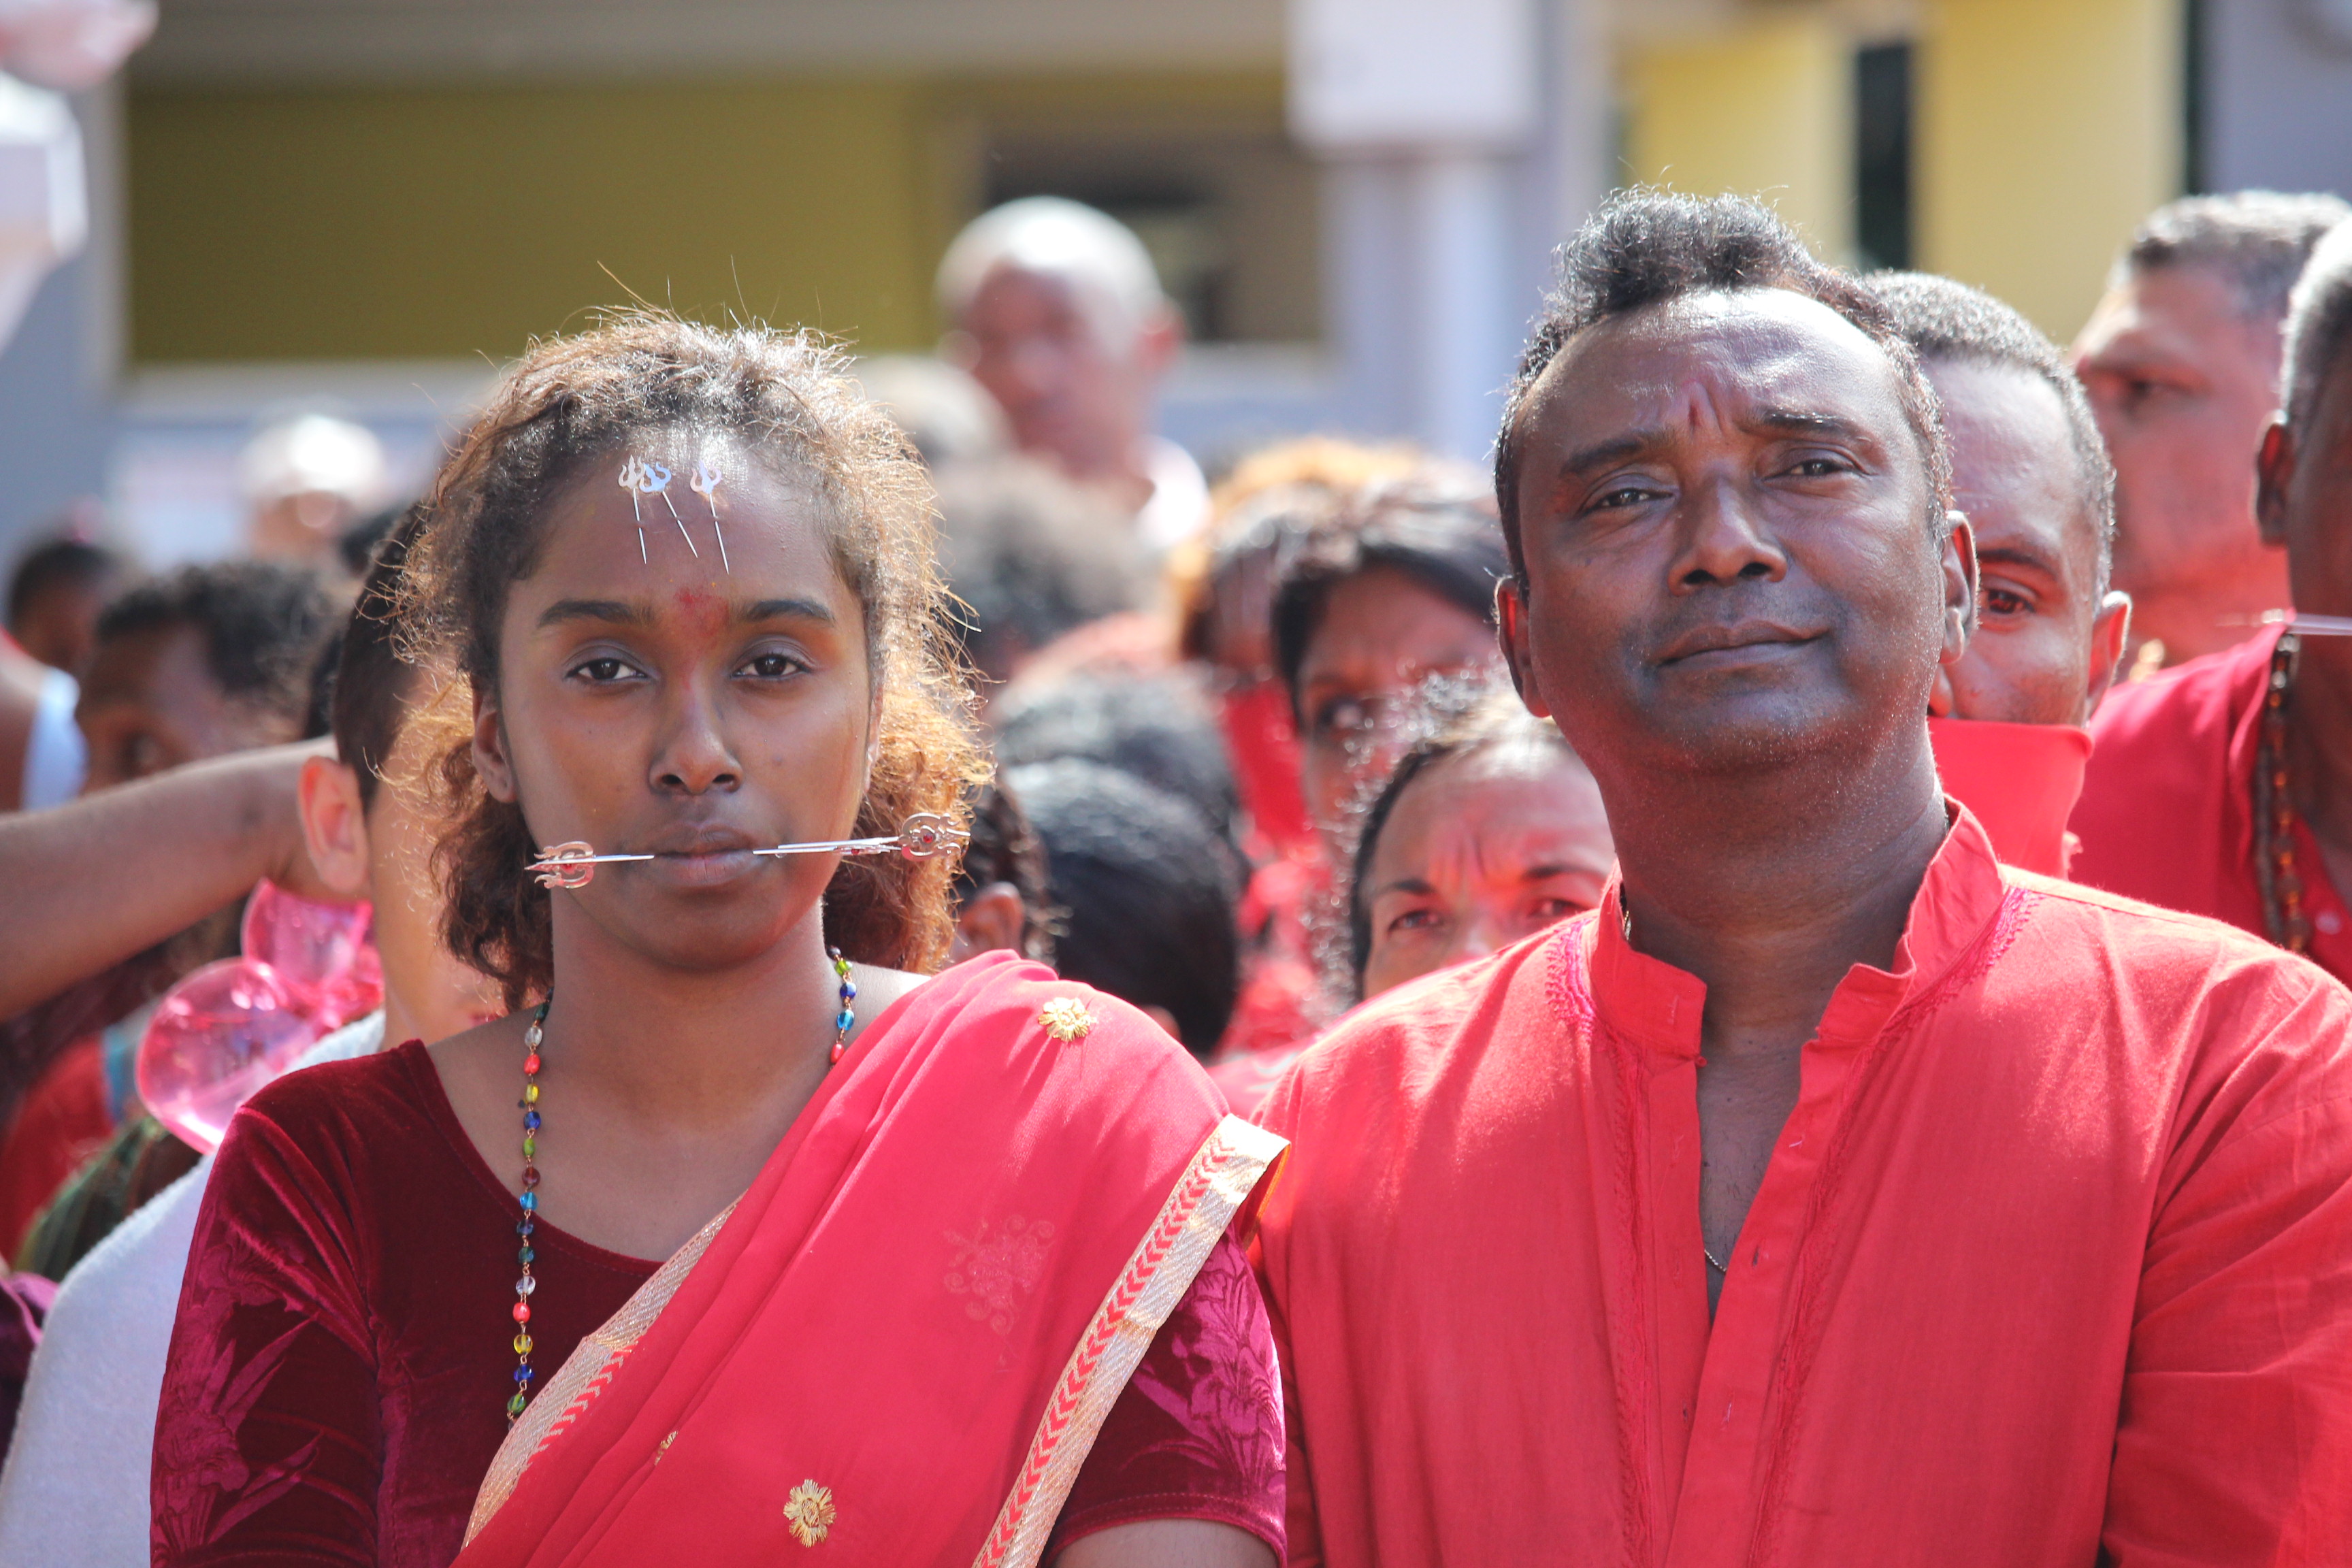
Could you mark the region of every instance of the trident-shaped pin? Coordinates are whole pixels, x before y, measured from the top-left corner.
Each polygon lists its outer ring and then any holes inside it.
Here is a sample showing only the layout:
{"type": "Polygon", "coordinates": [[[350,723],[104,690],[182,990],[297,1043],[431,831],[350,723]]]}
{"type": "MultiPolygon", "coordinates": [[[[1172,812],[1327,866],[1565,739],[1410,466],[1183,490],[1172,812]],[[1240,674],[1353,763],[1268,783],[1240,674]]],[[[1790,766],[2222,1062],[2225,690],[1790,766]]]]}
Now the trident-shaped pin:
{"type": "Polygon", "coordinates": [[[731,574],[715,499],[715,491],[723,477],[707,463],[698,461],[694,473],[688,482],[688,488],[704,498],[710,510],[716,537],[722,560],[722,569],[731,574]]]}
{"type": "MultiPolygon", "coordinates": [[[[896,852],[909,859],[925,859],[967,844],[970,835],[940,814],[921,813],[906,817],[898,833],[890,836],[781,845],[750,851],[755,856],[769,857],[832,853],[856,858],[896,852]]],[[[543,847],[528,868],[542,887],[577,889],[589,885],[599,864],[651,861],[658,857],[650,853],[599,854],[585,841],[569,841],[543,847]]]]}

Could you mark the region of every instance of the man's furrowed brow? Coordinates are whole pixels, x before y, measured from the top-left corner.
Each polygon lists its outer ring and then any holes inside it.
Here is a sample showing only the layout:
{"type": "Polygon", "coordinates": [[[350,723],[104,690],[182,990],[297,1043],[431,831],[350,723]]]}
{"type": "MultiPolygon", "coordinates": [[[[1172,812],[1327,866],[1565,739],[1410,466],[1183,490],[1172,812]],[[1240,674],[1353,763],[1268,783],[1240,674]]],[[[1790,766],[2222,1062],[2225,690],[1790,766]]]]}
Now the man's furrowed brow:
{"type": "Polygon", "coordinates": [[[1559,470],[1562,474],[1581,474],[1637,455],[1664,443],[1667,434],[1662,429],[1653,427],[1625,432],[1571,451],[1562,462],[1559,470]]]}
{"type": "Polygon", "coordinates": [[[640,627],[652,626],[655,617],[651,605],[641,602],[575,598],[558,600],[542,612],[536,624],[541,628],[583,621],[640,627]]]}

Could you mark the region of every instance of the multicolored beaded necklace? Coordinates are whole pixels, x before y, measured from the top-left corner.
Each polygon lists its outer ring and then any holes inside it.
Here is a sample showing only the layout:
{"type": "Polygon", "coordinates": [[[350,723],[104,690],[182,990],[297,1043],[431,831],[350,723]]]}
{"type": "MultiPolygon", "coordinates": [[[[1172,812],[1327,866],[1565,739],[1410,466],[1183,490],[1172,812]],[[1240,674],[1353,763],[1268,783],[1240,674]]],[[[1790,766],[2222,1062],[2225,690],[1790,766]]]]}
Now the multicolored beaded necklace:
{"type": "MultiPolygon", "coordinates": [[[[514,1374],[515,1390],[504,1407],[510,1423],[519,1418],[529,1403],[535,1373],[530,1360],[535,1343],[529,1328],[532,1315],[531,1300],[536,1291],[534,1236],[540,1176],[535,1165],[536,1137],[541,1124],[538,1075],[541,1066],[540,1049],[551,999],[539,1004],[525,1032],[524,1090],[519,1106],[522,1112],[520,1217],[516,1228],[520,1243],[518,1256],[521,1269],[512,1317],[518,1328],[512,1344],[520,1361],[514,1374]]],[[[834,947],[826,952],[837,985],[840,1006],[835,1020],[835,1037],[830,1049],[828,1066],[840,1062],[845,1052],[846,1035],[856,1023],[855,1002],[857,994],[848,961],[834,947]]]]}

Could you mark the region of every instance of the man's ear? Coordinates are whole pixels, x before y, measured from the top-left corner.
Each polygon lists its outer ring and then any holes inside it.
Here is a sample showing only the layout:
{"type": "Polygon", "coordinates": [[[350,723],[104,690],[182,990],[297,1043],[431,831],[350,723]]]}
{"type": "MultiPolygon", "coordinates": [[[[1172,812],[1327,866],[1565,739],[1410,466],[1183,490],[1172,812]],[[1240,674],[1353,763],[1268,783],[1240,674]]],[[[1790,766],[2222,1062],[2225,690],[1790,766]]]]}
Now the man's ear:
{"type": "Polygon", "coordinates": [[[2267,546],[2283,547],[2286,544],[2286,514],[2288,493],[2295,464],[2295,440],[2283,413],[2273,416],[2263,436],[2256,462],[2255,511],[2261,538],[2267,546]]]}
{"type": "Polygon", "coordinates": [[[1498,640],[1515,689],[1528,710],[1536,717],[1553,717],[1533,679],[1532,658],[1528,643],[1529,621],[1521,582],[1514,576],[1496,583],[1496,606],[1498,640]]]}
{"type": "Polygon", "coordinates": [[[1955,665],[1964,654],[1969,637],[1976,628],[1979,588],[1979,566],[1974,544],[1972,526],[1963,511],[1950,510],[1947,512],[1948,534],[1942,555],[1945,608],[1940,660],[1946,666],[1955,665]]]}
{"type": "Polygon", "coordinates": [[[2128,636],[2133,605],[2128,595],[2117,589],[2107,592],[2095,614],[2084,711],[2085,719],[2097,709],[2098,703],[2119,673],[2128,636]]]}
{"type": "Polygon", "coordinates": [[[371,853],[367,826],[356,772],[347,764],[321,756],[306,759],[298,779],[298,807],[309,855],[324,886],[337,896],[355,900],[368,897],[371,890],[371,853]]]}
{"type": "Polygon", "coordinates": [[[501,716],[495,693],[478,686],[474,691],[473,761],[488,795],[509,805],[519,799],[510,760],[507,752],[501,716]]]}

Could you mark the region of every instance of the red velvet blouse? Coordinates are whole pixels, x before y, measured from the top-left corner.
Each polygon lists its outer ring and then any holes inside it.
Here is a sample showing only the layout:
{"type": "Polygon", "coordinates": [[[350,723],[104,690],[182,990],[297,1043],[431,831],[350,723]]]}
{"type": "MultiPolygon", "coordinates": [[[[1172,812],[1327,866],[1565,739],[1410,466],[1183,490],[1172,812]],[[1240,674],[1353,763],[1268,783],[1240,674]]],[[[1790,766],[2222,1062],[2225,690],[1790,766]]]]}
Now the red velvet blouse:
{"type": "MultiPolygon", "coordinates": [[[[159,1409],[154,1449],[152,1550],[155,1564],[382,1564],[385,1568],[442,1568],[456,1556],[478,1484],[508,1428],[503,1407],[511,1392],[517,1205],[460,1129],[426,1051],[414,1041],[378,1057],[303,1069],[263,1089],[236,1120],[211,1176],[191,1251],[159,1409]]],[[[1283,1552],[1282,1431],[1271,1335],[1263,1301],[1241,1248],[1228,1237],[1162,1329],[1110,1415],[1064,1509],[1049,1554],[1069,1540],[1110,1525],[1156,1518],[1203,1518],[1244,1528],[1283,1552]]],[[[534,1235],[533,1363],[551,1371],[657,1267],[593,1247],[541,1220],[534,1235]]]]}

